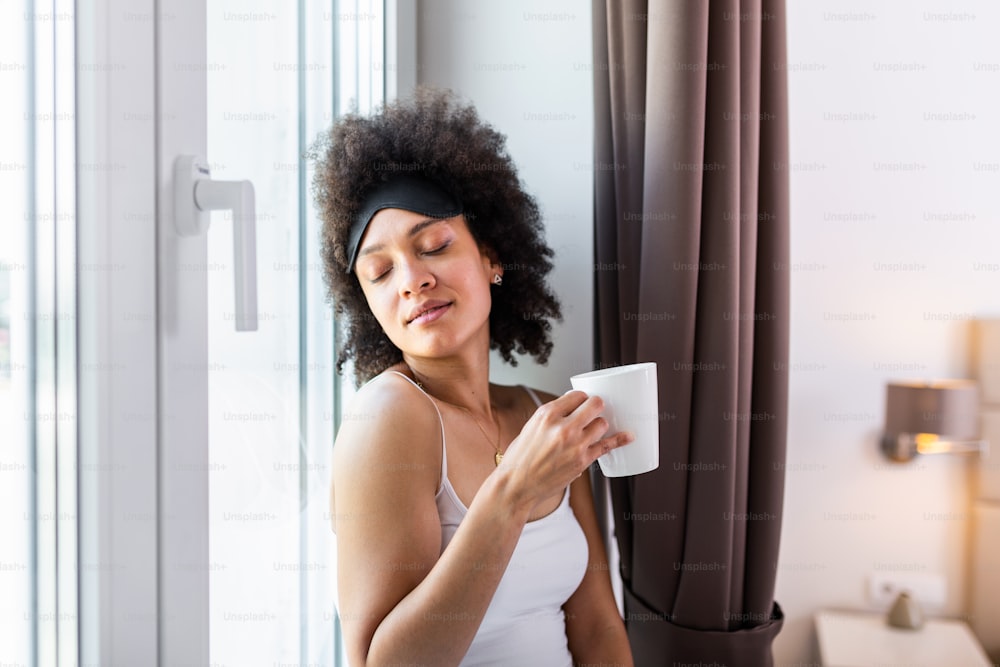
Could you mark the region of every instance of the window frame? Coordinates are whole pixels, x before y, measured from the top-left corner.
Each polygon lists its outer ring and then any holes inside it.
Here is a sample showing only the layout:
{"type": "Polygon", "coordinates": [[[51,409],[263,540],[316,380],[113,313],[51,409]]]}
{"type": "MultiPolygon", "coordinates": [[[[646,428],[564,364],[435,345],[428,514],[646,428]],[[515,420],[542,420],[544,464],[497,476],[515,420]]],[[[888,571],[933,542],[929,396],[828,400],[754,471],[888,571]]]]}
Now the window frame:
{"type": "MultiPolygon", "coordinates": [[[[204,664],[209,660],[208,597],[208,474],[207,373],[191,373],[192,368],[207,368],[204,275],[176,267],[205,265],[205,241],[178,238],[172,229],[172,164],[176,154],[206,154],[205,96],[192,98],[191,90],[205,90],[206,0],[95,0],[77,5],[75,19],[77,163],[96,166],[76,171],[76,254],[81,270],[77,272],[77,383],[79,590],[79,663],[84,664],[204,664]]],[[[335,16],[375,1],[385,13],[385,39],[381,51],[383,78],[379,98],[391,98],[416,84],[416,6],[407,0],[331,0],[328,6],[335,16]]],[[[338,655],[341,651],[332,618],[317,619],[313,604],[303,603],[303,622],[334,633],[338,655]]],[[[337,386],[331,407],[335,433],[342,397],[337,386]]],[[[334,91],[333,108],[340,113],[348,101],[334,91]]],[[[315,300],[319,281],[299,287],[315,300]]],[[[302,182],[301,196],[308,196],[308,182],[302,182]]],[[[300,16],[307,3],[299,0],[300,16]]]]}

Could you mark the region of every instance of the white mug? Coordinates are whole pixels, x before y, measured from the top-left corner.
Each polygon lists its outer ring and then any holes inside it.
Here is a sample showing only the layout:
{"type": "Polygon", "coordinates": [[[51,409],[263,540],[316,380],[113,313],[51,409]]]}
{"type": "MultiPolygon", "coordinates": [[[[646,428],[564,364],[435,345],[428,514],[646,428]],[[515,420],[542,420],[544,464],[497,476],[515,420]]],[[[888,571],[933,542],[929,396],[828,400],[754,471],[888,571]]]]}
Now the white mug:
{"type": "Polygon", "coordinates": [[[573,389],[602,397],[605,406],[602,415],[609,423],[609,434],[628,430],[634,434],[636,440],[626,445],[612,450],[598,459],[601,468],[606,477],[617,477],[644,473],[659,467],[659,421],[656,362],[647,362],[603,369],[572,376],[570,380],[573,389]]]}

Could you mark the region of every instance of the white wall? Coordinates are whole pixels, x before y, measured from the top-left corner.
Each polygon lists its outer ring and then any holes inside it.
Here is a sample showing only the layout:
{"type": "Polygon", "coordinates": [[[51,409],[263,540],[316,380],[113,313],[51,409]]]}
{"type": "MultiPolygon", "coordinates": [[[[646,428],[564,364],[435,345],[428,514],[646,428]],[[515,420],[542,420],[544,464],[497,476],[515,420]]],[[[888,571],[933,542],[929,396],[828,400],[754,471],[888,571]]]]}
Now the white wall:
{"type": "MultiPolygon", "coordinates": [[[[943,615],[965,615],[969,495],[967,462],[953,457],[930,458],[904,466],[886,463],[876,449],[887,379],[968,375],[968,320],[1000,313],[1000,42],[989,37],[1000,23],[1000,9],[985,1],[949,5],[899,0],[870,3],[788,0],[792,215],[791,397],[785,514],[776,595],[788,618],[775,646],[776,665],[816,664],[812,614],[822,608],[870,609],[865,589],[871,573],[943,573],[948,586],[943,615]]],[[[566,0],[541,3],[422,0],[420,10],[418,80],[452,87],[475,102],[483,116],[508,135],[511,152],[548,215],[549,240],[558,251],[554,285],[568,316],[556,334],[557,350],[548,368],[517,376],[502,371],[494,374],[560,391],[566,377],[591,359],[592,172],[578,167],[592,161],[590,2],[566,0]],[[540,121],[528,114],[570,114],[568,120],[540,121]]]]}
{"type": "Polygon", "coordinates": [[[551,285],[563,306],[564,321],[554,331],[555,348],[547,366],[537,366],[529,356],[514,370],[494,354],[493,380],[508,384],[523,383],[558,393],[569,389],[569,376],[590,368],[593,352],[592,319],[593,315],[592,142],[593,127],[590,22],[590,2],[575,0],[507,0],[503,2],[458,0],[421,0],[418,6],[418,82],[451,88],[476,105],[481,117],[507,136],[509,149],[528,192],[536,196],[546,221],[548,242],[556,253],[551,285]]]}
{"type": "Polygon", "coordinates": [[[965,615],[969,497],[969,464],[956,457],[932,457],[904,466],[887,463],[876,450],[887,379],[969,375],[969,319],[1000,314],[1000,204],[997,195],[1000,178],[1000,45],[995,38],[1000,8],[992,2],[933,3],[897,0],[875,3],[789,0],[788,27],[791,138],[792,300],[791,396],[786,500],[777,595],[789,618],[776,644],[776,665],[793,665],[816,659],[811,616],[822,607],[869,609],[865,583],[870,573],[941,573],[947,577],[947,602],[938,614],[965,615]]]}

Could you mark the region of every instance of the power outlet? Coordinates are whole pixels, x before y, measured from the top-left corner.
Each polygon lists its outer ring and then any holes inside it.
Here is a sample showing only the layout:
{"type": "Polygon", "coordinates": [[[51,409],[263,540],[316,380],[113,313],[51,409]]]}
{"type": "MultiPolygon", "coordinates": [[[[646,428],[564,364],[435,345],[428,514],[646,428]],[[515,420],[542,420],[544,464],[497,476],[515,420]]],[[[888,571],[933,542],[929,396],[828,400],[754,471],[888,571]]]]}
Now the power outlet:
{"type": "Polygon", "coordinates": [[[876,572],[869,577],[869,595],[870,603],[875,607],[887,609],[901,592],[908,592],[926,611],[941,610],[945,606],[947,589],[945,577],[939,574],[935,574],[911,572],[876,572]]]}

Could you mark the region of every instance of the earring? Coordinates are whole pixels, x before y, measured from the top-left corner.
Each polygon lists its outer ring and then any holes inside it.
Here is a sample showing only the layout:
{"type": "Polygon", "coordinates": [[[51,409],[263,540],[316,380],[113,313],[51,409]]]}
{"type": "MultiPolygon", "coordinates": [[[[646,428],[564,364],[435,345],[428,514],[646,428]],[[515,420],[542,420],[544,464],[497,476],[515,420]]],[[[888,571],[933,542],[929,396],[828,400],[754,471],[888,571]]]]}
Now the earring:
{"type": "Polygon", "coordinates": [[[494,276],[493,283],[494,284],[498,286],[502,285],[502,276],[498,273],[497,272],[494,276]]]}

